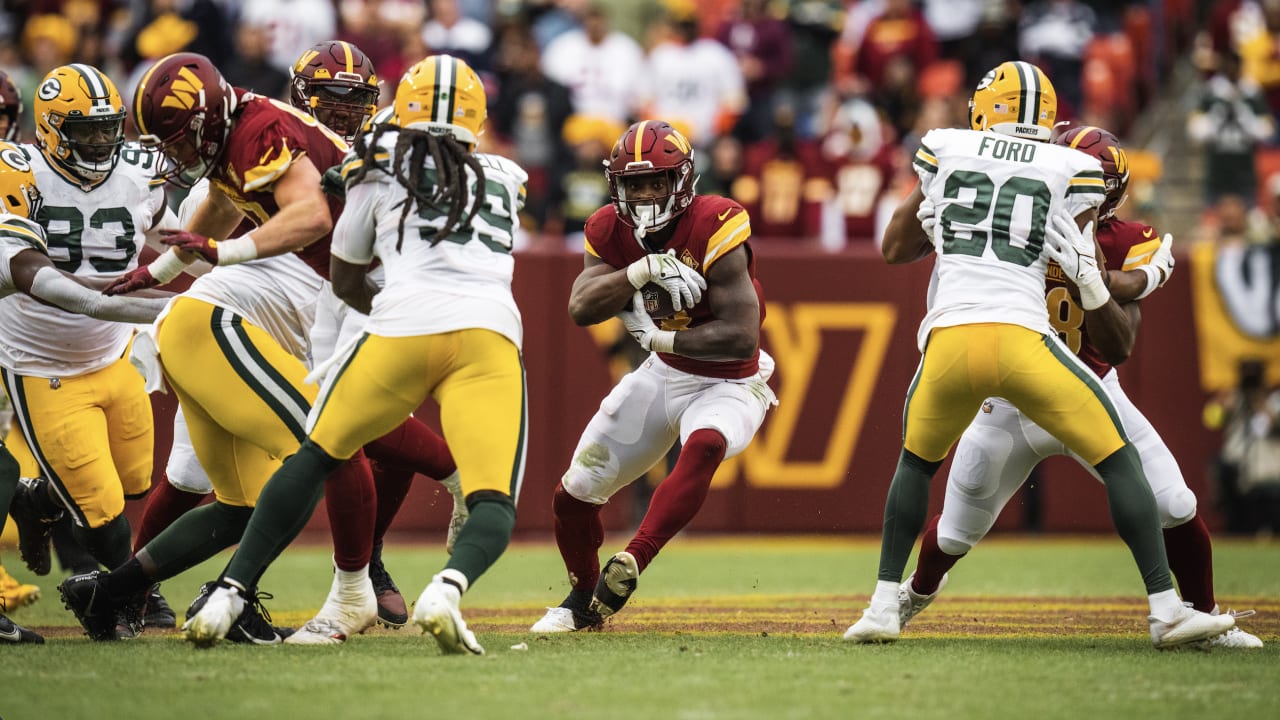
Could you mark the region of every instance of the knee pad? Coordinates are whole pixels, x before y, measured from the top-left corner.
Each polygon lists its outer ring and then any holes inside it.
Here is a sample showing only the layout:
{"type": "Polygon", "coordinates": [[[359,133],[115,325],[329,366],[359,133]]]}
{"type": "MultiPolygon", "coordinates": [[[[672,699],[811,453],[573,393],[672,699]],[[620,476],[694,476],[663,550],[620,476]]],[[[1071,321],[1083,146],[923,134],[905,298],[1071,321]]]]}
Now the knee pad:
{"type": "Polygon", "coordinates": [[[960,539],[945,537],[940,534],[937,539],[939,549],[948,555],[957,556],[966,554],[974,546],[970,543],[960,539]]]}
{"type": "Polygon", "coordinates": [[[618,459],[612,455],[607,447],[601,444],[592,444],[577,453],[562,478],[561,483],[567,493],[579,501],[600,505],[607,503],[610,494],[602,494],[602,488],[611,488],[618,473],[618,459]]]}
{"type": "Polygon", "coordinates": [[[1193,492],[1184,486],[1173,491],[1158,499],[1158,503],[1161,516],[1162,525],[1167,528],[1181,525],[1189,521],[1195,516],[1197,509],[1197,499],[1193,492]]]}

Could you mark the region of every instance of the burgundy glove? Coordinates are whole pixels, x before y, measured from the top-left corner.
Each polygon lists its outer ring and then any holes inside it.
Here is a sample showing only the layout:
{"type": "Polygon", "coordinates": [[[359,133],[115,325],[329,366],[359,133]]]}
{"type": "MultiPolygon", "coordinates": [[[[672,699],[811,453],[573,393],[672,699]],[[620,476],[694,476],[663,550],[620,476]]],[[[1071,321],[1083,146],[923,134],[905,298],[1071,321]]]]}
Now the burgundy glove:
{"type": "Polygon", "coordinates": [[[114,280],[101,291],[103,295],[111,296],[125,294],[158,286],[160,283],[155,279],[147,266],[140,266],[114,280]]]}
{"type": "Polygon", "coordinates": [[[213,265],[218,265],[218,242],[210,238],[206,237],[183,230],[166,229],[160,231],[160,242],[166,245],[195,253],[213,265]]]}

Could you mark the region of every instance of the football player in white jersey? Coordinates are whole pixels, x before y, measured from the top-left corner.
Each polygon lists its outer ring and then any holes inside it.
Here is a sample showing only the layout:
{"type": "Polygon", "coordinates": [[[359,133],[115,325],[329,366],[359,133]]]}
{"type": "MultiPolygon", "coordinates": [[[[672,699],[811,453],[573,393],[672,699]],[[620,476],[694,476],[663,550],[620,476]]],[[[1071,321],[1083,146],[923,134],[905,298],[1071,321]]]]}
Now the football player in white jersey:
{"type": "MultiPolygon", "coordinates": [[[[76,279],[74,275],[56,267],[47,254],[44,229],[31,219],[38,211],[41,199],[30,161],[18,147],[8,141],[0,141],[0,298],[5,298],[0,307],[6,306],[18,296],[30,297],[40,309],[48,311],[57,306],[69,314],[82,313],[107,321],[129,323],[148,322],[156,316],[167,302],[166,298],[107,298],[76,279]]],[[[3,527],[19,487],[20,465],[0,441],[0,531],[3,527]]],[[[0,642],[44,642],[38,634],[16,625],[0,613],[0,642]]],[[[7,393],[12,390],[8,353],[0,355],[0,373],[4,378],[7,393]]],[[[29,526],[20,529],[20,541],[29,540],[29,526]]],[[[24,520],[23,508],[19,507],[14,514],[24,520]]],[[[21,424],[24,420],[16,415],[15,420],[21,424]]]]}
{"type": "Polygon", "coordinates": [[[218,642],[244,608],[244,589],[295,535],[319,497],[323,479],[363,445],[401,423],[429,394],[440,403],[445,434],[449,436],[471,512],[445,568],[425,588],[414,607],[413,622],[434,635],[444,653],[484,653],[459,612],[460,596],[502,554],[509,540],[524,464],[526,418],[521,321],[510,287],[514,263],[510,251],[527,175],[504,157],[472,154],[486,116],[484,88],[471,67],[452,57],[440,54],[421,61],[403,76],[395,96],[395,125],[380,125],[343,164],[348,200],[334,235],[331,270],[335,293],[355,309],[370,312],[366,331],[325,383],[305,443],[267,483],[240,546],[205,603],[186,625],[188,638],[201,645],[218,642]],[[386,286],[374,297],[365,275],[375,253],[386,266],[386,286]]]}
{"type": "Polygon", "coordinates": [[[1153,644],[1160,649],[1206,639],[1233,627],[1234,618],[1206,614],[1184,606],[1175,589],[1166,558],[1155,500],[1109,395],[1093,372],[1063,345],[1050,325],[1044,297],[1047,263],[1054,260],[1077,290],[1084,310],[1123,315],[1101,276],[1093,228],[1106,193],[1100,164],[1093,156],[1048,143],[1056,117],[1056,95],[1046,75],[1028,62],[1005,62],[989,72],[976,89],[970,103],[970,129],[940,129],[927,132],[913,162],[921,183],[892,217],[881,249],[888,263],[911,262],[933,252],[935,261],[928,311],[917,336],[923,359],[905,399],[903,448],[886,500],[878,581],[869,606],[843,637],[854,642],[889,642],[899,637],[903,569],[926,516],[930,481],[986,397],[1003,397],[1092,466],[1105,484],[1113,521],[1138,564],[1150,601],[1149,629],[1153,644]]]}
{"type": "MultiPolygon", "coordinates": [[[[100,562],[112,568],[130,557],[130,526],[122,514],[126,497],[138,497],[149,489],[152,471],[153,433],[150,399],[126,357],[133,334],[132,327],[45,307],[33,298],[20,296],[0,305],[0,324],[6,329],[0,340],[6,383],[25,436],[43,476],[23,489],[18,507],[34,508],[42,520],[70,512],[77,541],[100,562]]],[[[124,141],[125,108],[115,85],[103,72],[85,64],[56,67],[40,82],[33,102],[38,146],[27,150],[44,203],[36,218],[45,229],[50,257],[57,267],[96,284],[110,281],[135,268],[146,233],[162,219],[166,209],[163,187],[154,182],[157,154],[124,141]]],[[[28,562],[39,575],[49,572],[48,549],[43,547],[28,562]]]]}

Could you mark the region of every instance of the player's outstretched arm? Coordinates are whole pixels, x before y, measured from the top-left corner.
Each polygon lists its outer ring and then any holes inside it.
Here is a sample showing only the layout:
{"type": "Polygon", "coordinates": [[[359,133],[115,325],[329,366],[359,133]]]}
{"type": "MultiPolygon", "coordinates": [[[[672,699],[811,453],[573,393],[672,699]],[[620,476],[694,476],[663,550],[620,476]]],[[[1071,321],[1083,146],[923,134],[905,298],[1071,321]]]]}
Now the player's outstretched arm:
{"type": "Polygon", "coordinates": [[[881,247],[882,254],[888,264],[899,264],[913,262],[927,256],[933,249],[932,239],[925,231],[918,216],[921,205],[925,200],[921,185],[917,183],[910,195],[895,210],[886,228],[881,247]]]}
{"type": "Polygon", "coordinates": [[[11,275],[18,289],[43,302],[71,312],[109,321],[133,323],[151,323],[168,303],[168,298],[109,297],[79,283],[74,276],[57,269],[48,257],[33,249],[16,254],[10,261],[11,275]]]}

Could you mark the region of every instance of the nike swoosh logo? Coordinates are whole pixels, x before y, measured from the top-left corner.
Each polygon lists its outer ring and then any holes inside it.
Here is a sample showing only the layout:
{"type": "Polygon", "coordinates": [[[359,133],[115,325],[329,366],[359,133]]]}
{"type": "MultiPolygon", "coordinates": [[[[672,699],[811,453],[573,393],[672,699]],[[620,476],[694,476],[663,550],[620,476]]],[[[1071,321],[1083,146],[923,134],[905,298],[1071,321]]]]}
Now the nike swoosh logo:
{"type": "Polygon", "coordinates": [[[722,221],[732,212],[732,208],[730,208],[721,213],[717,217],[718,221],[722,221]]]}
{"type": "Polygon", "coordinates": [[[14,629],[10,631],[0,630],[0,639],[16,643],[21,642],[22,636],[20,633],[15,625],[14,629]]]}
{"type": "Polygon", "coordinates": [[[1153,236],[1153,228],[1147,228],[1142,233],[1144,238],[1149,238],[1153,236]]]}

